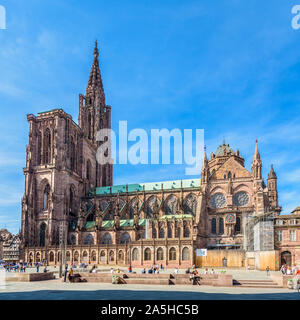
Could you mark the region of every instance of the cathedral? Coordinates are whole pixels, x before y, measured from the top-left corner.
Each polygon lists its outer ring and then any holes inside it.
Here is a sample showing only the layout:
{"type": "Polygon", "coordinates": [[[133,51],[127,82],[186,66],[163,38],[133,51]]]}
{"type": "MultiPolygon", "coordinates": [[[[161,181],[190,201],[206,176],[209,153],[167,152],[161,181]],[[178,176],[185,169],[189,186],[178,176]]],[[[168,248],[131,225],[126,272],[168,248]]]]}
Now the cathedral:
{"type": "Polygon", "coordinates": [[[97,162],[96,153],[101,142],[97,141],[96,136],[99,129],[111,129],[111,106],[106,105],[105,97],[98,59],[99,54],[96,41],[93,62],[85,94],[79,94],[79,109],[78,124],[63,109],[57,109],[27,115],[29,126],[29,142],[27,148],[26,166],[23,170],[25,177],[25,190],[22,202],[22,226],[21,231],[23,260],[29,262],[47,261],[50,266],[64,262],[74,265],[82,263],[101,265],[113,265],[139,267],[148,267],[154,264],[161,264],[165,267],[174,267],[185,268],[195,264],[201,266],[221,266],[244,267],[257,263],[257,253],[262,251],[271,253],[275,250],[273,221],[280,216],[281,208],[278,204],[277,177],[272,166],[265,183],[262,174],[262,164],[257,141],[253,148],[253,158],[251,171],[244,167],[244,159],[238,150],[233,150],[225,141],[208,157],[205,150],[202,168],[198,178],[172,181],[162,181],[122,185],[113,185],[113,165],[109,164],[101,165],[97,162]],[[208,253],[204,256],[198,256],[199,249],[206,249],[208,253]]]}

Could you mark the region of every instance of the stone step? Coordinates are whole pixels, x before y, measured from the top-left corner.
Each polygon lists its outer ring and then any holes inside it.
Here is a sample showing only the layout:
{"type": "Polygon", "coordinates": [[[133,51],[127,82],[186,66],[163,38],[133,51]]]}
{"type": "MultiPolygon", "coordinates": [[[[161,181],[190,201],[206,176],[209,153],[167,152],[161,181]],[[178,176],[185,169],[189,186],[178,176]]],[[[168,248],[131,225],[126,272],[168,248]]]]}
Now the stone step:
{"type": "Polygon", "coordinates": [[[128,273],[124,273],[126,274],[122,274],[122,275],[124,279],[127,278],[134,279],[132,278],[137,278],[154,279],[170,279],[170,274],[148,274],[128,273]]]}
{"type": "Polygon", "coordinates": [[[233,283],[234,286],[242,287],[246,287],[261,288],[282,288],[278,284],[271,280],[252,280],[254,279],[248,280],[235,280],[234,278],[233,283]]]}
{"type": "Polygon", "coordinates": [[[169,279],[159,279],[135,278],[125,278],[127,279],[123,279],[126,284],[139,284],[156,285],[168,285],[170,284],[169,279]]]}

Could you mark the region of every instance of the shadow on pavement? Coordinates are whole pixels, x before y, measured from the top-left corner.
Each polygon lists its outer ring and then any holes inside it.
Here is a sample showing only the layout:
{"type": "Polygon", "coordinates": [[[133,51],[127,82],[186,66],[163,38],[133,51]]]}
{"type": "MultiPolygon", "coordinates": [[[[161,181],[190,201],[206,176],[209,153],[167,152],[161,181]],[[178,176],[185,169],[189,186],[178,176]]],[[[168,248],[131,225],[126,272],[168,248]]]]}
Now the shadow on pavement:
{"type": "Polygon", "coordinates": [[[155,300],[232,300],[300,300],[300,294],[295,291],[278,293],[253,293],[245,294],[243,293],[239,294],[217,293],[195,292],[169,291],[118,290],[95,290],[91,291],[69,290],[39,290],[41,291],[19,292],[0,292],[0,300],[155,300]]]}

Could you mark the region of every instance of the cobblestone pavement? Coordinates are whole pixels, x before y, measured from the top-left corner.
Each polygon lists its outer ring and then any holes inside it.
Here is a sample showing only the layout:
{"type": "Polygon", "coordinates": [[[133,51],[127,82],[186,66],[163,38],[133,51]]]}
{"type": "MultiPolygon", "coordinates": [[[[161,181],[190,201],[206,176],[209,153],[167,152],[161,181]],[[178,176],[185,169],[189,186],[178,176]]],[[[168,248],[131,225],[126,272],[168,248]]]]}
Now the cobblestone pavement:
{"type": "Polygon", "coordinates": [[[161,300],[165,299],[178,300],[246,300],[250,299],[269,300],[300,300],[300,295],[295,290],[283,289],[269,289],[226,287],[226,288],[203,286],[187,286],[137,285],[119,285],[96,283],[64,283],[57,279],[53,280],[36,282],[7,282],[5,287],[0,287],[0,300],[101,300],[147,300],[156,299],[161,300]]]}

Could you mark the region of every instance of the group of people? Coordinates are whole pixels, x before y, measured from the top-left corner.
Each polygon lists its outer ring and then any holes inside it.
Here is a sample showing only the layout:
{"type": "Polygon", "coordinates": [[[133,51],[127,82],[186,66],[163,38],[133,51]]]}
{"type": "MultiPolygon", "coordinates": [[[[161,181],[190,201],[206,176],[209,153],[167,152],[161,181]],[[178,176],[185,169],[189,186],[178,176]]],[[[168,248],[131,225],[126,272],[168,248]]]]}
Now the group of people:
{"type": "Polygon", "coordinates": [[[282,274],[287,275],[296,275],[300,274],[300,269],[299,271],[297,267],[295,264],[293,268],[290,267],[285,264],[284,263],[281,267],[280,272],[281,270],[282,274]]]}
{"type": "Polygon", "coordinates": [[[152,265],[151,268],[149,268],[147,272],[146,268],[143,268],[141,272],[143,274],[147,274],[145,273],[152,274],[159,274],[160,270],[163,270],[164,268],[162,264],[160,266],[158,265],[152,265]]]}

